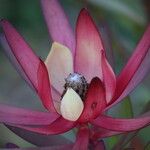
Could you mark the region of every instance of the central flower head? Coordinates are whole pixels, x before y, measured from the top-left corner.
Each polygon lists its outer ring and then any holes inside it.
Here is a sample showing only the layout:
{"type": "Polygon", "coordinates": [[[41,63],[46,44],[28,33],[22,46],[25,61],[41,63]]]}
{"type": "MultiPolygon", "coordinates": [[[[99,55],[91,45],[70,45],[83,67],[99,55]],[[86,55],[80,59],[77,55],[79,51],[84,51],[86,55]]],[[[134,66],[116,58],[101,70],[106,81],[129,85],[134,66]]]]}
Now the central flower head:
{"type": "Polygon", "coordinates": [[[69,75],[65,80],[66,82],[64,86],[65,88],[64,92],[67,92],[65,91],[69,88],[71,88],[77,93],[78,93],[82,100],[84,100],[87,90],[88,86],[88,84],[84,76],[81,75],[77,73],[70,73],[69,75]]]}
{"type": "Polygon", "coordinates": [[[65,88],[63,93],[62,96],[60,108],[61,115],[66,119],[72,121],[76,121],[80,116],[84,108],[84,104],[83,101],[85,98],[86,93],[88,88],[88,84],[84,76],[81,75],[77,73],[70,73],[66,79],[64,80],[66,81],[64,87],[65,88]]]}

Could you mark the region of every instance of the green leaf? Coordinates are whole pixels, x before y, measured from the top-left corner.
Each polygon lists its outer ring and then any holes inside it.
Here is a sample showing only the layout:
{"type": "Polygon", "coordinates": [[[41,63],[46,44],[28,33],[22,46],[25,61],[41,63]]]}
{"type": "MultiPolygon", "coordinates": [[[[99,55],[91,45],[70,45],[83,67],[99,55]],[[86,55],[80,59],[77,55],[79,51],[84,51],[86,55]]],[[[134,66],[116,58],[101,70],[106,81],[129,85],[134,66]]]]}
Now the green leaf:
{"type": "Polygon", "coordinates": [[[140,25],[144,25],[146,21],[145,17],[144,19],[144,14],[140,13],[143,11],[139,11],[140,9],[139,10],[132,7],[131,8],[129,3],[128,5],[123,2],[124,1],[110,0],[88,0],[88,1],[97,6],[101,7],[101,8],[106,10],[109,11],[114,14],[118,14],[122,16],[126,17],[132,20],[140,25]]]}
{"type": "Polygon", "coordinates": [[[125,117],[128,118],[126,117],[130,118],[133,117],[134,114],[133,114],[131,101],[129,96],[127,97],[126,97],[124,101],[123,100],[119,111],[119,112],[121,116],[121,117],[125,117]]]}

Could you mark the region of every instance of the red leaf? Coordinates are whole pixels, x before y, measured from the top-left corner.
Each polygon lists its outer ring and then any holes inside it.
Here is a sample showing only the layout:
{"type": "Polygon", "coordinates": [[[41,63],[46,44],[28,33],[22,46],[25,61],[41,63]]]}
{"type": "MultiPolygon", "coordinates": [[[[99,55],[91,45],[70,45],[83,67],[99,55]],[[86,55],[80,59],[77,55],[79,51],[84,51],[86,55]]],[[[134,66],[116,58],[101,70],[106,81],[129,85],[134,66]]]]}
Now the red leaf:
{"type": "Polygon", "coordinates": [[[35,111],[24,109],[13,107],[1,104],[0,105],[0,122],[3,123],[19,124],[22,125],[47,125],[55,121],[59,116],[59,115],[55,113],[51,113],[35,111]]]}
{"type": "Polygon", "coordinates": [[[92,19],[86,9],[82,9],[80,13],[77,21],[76,30],[76,41],[77,41],[75,57],[75,72],[79,73],[85,76],[88,81],[89,82],[90,82],[92,78],[97,76],[98,77],[102,80],[102,76],[101,59],[101,55],[100,51],[104,49],[103,46],[99,33],[92,19]]]}
{"type": "Polygon", "coordinates": [[[30,47],[21,36],[10,23],[6,20],[1,20],[1,22],[0,23],[2,27],[5,34],[6,39],[11,49],[9,50],[8,51],[10,56],[11,54],[13,58],[12,60],[16,62],[17,62],[17,66],[19,66],[19,70],[23,71],[23,76],[26,81],[35,88],[36,91],[41,94],[40,97],[43,98],[42,101],[43,104],[48,110],[55,111],[51,98],[50,87],[49,83],[48,83],[45,82],[49,82],[49,81],[46,68],[43,64],[41,60],[36,56],[30,47]],[[39,83],[41,84],[46,83],[44,86],[45,86],[44,88],[39,85],[39,83]],[[44,76],[44,81],[42,81],[43,79],[44,76]],[[45,97],[49,96],[48,97],[48,98],[45,97]]]}
{"type": "Polygon", "coordinates": [[[106,95],[106,99],[107,103],[109,103],[114,95],[116,87],[116,78],[114,73],[111,67],[106,58],[105,53],[104,51],[100,51],[102,52],[102,70],[104,83],[105,87],[106,95]]]}
{"type": "Polygon", "coordinates": [[[105,91],[103,87],[103,85],[99,78],[94,78],[91,82],[89,86],[88,90],[84,104],[84,108],[83,112],[80,117],[78,121],[81,122],[87,122],[94,119],[95,118],[99,115],[100,115],[100,114],[105,107],[106,106],[105,95],[105,91]]]}
{"type": "Polygon", "coordinates": [[[74,145],[72,150],[87,150],[88,149],[89,139],[89,131],[88,127],[84,126],[85,127],[80,127],[80,128],[77,135],[76,141],[74,145]]]}
{"type": "Polygon", "coordinates": [[[9,124],[9,125],[21,128],[26,130],[31,131],[38,133],[50,135],[60,134],[68,131],[72,129],[77,124],[76,122],[72,122],[64,119],[65,118],[59,117],[58,119],[49,125],[48,125],[37,127],[26,126],[20,125],[9,124]]]}
{"type": "Polygon", "coordinates": [[[117,78],[116,91],[116,92],[111,105],[106,108],[108,109],[119,102],[133,90],[143,79],[150,70],[150,58],[149,60],[150,54],[150,25],[144,34],[141,40],[137,46],[134,53],[133,54],[126,65],[121,72],[117,78]]]}
{"type": "Polygon", "coordinates": [[[109,130],[102,128],[94,126],[94,130],[93,128],[92,131],[91,139],[96,140],[101,138],[102,139],[103,138],[110,137],[114,135],[117,135],[122,133],[124,133],[120,131],[119,133],[119,131],[115,131],[109,130]]]}
{"type": "Polygon", "coordinates": [[[72,144],[72,141],[71,141],[63,136],[61,135],[45,135],[36,133],[22,129],[6,125],[8,129],[9,129],[20,137],[29,142],[37,146],[50,146],[59,145],[68,144],[72,144]]]}
{"type": "MultiPolygon", "coordinates": [[[[41,147],[39,148],[40,147],[28,148],[16,148],[12,150],[72,150],[72,145],[62,145],[60,146],[53,146],[45,147],[41,147]]],[[[10,148],[5,148],[5,150],[10,150],[10,148]]]]}
{"type": "Polygon", "coordinates": [[[38,93],[40,97],[42,100],[43,104],[45,107],[46,108],[51,111],[53,112],[57,112],[56,111],[54,107],[53,100],[52,102],[51,88],[49,79],[47,70],[45,65],[42,60],[41,62],[40,60],[40,62],[37,74],[38,84],[38,93]]]}
{"type": "Polygon", "coordinates": [[[149,125],[150,123],[150,115],[148,114],[147,116],[143,116],[143,115],[137,118],[129,119],[122,119],[114,118],[106,116],[101,116],[92,121],[91,123],[94,125],[108,129],[108,130],[121,131],[125,132],[132,131],[142,128],[149,125]]]}

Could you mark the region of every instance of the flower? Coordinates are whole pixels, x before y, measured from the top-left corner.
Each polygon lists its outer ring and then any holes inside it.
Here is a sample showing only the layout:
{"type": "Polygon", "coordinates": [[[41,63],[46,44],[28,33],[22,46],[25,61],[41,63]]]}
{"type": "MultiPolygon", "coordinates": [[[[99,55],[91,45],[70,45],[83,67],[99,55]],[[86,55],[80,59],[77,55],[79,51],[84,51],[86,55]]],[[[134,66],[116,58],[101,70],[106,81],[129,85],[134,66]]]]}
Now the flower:
{"type": "Polygon", "coordinates": [[[145,32],[135,51],[119,75],[116,77],[105,55],[105,49],[103,45],[101,37],[91,17],[86,9],[82,9],[77,20],[76,31],[76,38],[74,35],[66,17],[57,0],[41,0],[43,11],[49,32],[54,42],[53,42],[51,50],[44,63],[39,57],[37,57],[30,47],[12,25],[6,20],[1,20],[1,25],[10,48],[7,52],[12,62],[25,80],[37,93],[41,99],[42,103],[49,112],[41,112],[12,107],[0,104],[0,122],[27,130],[42,134],[50,135],[61,134],[75,127],[79,128],[75,144],[68,148],[75,150],[88,148],[89,143],[96,147],[103,147],[102,142],[96,139],[139,129],[149,125],[150,117],[149,112],[137,118],[129,119],[114,118],[110,116],[104,115],[104,112],[119,102],[133,90],[142,80],[149,70],[149,66],[150,62],[149,58],[150,38],[150,26],[145,32]],[[94,128],[88,126],[89,123],[96,127],[94,128]]]}

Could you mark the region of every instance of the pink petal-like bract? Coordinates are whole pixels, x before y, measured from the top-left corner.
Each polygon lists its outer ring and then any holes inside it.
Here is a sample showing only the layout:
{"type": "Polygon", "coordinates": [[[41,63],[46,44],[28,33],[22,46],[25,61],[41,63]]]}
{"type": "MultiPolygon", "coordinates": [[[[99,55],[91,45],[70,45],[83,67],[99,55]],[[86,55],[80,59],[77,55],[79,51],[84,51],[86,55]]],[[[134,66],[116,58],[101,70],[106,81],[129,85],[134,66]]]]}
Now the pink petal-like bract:
{"type": "Polygon", "coordinates": [[[25,76],[22,77],[28,78],[28,79],[32,85],[35,89],[41,98],[43,104],[48,110],[55,111],[52,100],[51,96],[49,79],[48,76],[47,70],[44,64],[34,53],[30,47],[21,36],[10,23],[6,20],[2,20],[0,23],[2,27],[5,34],[6,39],[16,60],[20,66],[25,75],[25,76]]]}
{"type": "Polygon", "coordinates": [[[42,7],[44,16],[45,18],[49,33],[53,41],[59,42],[60,43],[68,47],[73,53],[74,55],[75,45],[75,39],[74,34],[66,16],[58,1],[59,0],[41,0],[42,7]]]}
{"type": "Polygon", "coordinates": [[[116,93],[113,99],[113,101],[112,105],[108,106],[107,109],[108,109],[120,101],[132,91],[143,79],[150,69],[150,58],[149,60],[150,54],[150,25],[144,34],[141,40],[137,46],[134,53],[133,54],[126,65],[123,69],[122,71],[117,78],[116,89],[116,93]]]}
{"type": "Polygon", "coordinates": [[[38,127],[30,127],[32,126],[28,127],[30,126],[17,125],[9,124],[9,125],[17,127],[31,131],[38,133],[50,135],[59,134],[66,132],[70,130],[74,127],[76,126],[77,122],[73,122],[63,119],[65,118],[60,117],[59,118],[54,121],[54,122],[49,125],[42,126],[38,127]]]}
{"type": "Polygon", "coordinates": [[[102,80],[102,74],[101,59],[101,55],[100,51],[104,49],[102,43],[99,33],[92,19],[86,9],[82,9],[80,13],[77,21],[76,30],[76,41],[77,41],[75,57],[75,72],[79,73],[85,76],[88,81],[89,82],[90,82],[92,78],[97,76],[98,77],[102,80]]]}
{"type": "Polygon", "coordinates": [[[118,131],[122,131],[127,132],[136,130],[144,127],[150,124],[150,115],[148,114],[147,116],[143,116],[143,114],[141,117],[130,119],[122,119],[114,118],[106,116],[100,116],[96,118],[96,119],[91,122],[94,125],[104,128],[111,130],[118,131]]]}
{"type": "Polygon", "coordinates": [[[88,149],[89,139],[89,131],[88,127],[84,126],[82,127],[80,127],[79,132],[78,130],[76,141],[74,145],[72,150],[87,150],[88,149]]]}
{"type": "Polygon", "coordinates": [[[19,124],[24,125],[47,125],[55,121],[59,116],[59,115],[55,113],[51,113],[35,111],[23,109],[14,107],[1,104],[0,105],[0,122],[3,123],[19,124]]]}
{"type": "Polygon", "coordinates": [[[105,95],[105,91],[102,83],[99,78],[95,77],[97,78],[93,78],[89,86],[88,92],[87,92],[84,104],[84,108],[83,112],[80,117],[78,121],[81,122],[87,122],[92,120],[98,116],[102,111],[105,108],[106,104],[105,95]]]}
{"type": "Polygon", "coordinates": [[[106,95],[106,99],[107,103],[109,103],[114,95],[116,87],[116,78],[114,73],[111,67],[106,58],[105,53],[102,49],[101,54],[102,52],[102,70],[104,83],[105,87],[106,95]]]}
{"type": "Polygon", "coordinates": [[[51,88],[49,78],[48,72],[46,67],[43,61],[41,59],[40,62],[37,74],[38,84],[38,93],[42,101],[44,106],[49,110],[53,112],[56,112],[56,110],[55,110],[52,98],[51,92],[51,88]]]}

